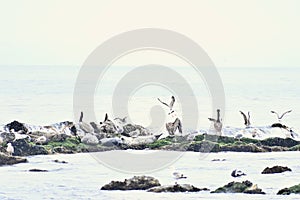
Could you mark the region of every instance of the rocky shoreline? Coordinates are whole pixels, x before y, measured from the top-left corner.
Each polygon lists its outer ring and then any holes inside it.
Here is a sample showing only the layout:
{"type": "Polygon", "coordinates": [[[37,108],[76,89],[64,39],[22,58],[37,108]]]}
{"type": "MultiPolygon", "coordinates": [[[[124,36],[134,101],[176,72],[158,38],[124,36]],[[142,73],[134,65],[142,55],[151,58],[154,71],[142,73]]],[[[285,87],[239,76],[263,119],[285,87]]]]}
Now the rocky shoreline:
{"type": "Polygon", "coordinates": [[[107,119],[99,124],[93,123],[86,123],[82,122],[76,123],[66,121],[49,126],[30,126],[20,122],[14,121],[4,126],[0,132],[0,152],[6,153],[7,144],[11,143],[14,148],[13,156],[25,156],[62,153],[102,152],[100,151],[121,150],[133,149],[136,150],[144,150],[146,149],[153,150],[188,151],[197,152],[224,152],[228,151],[235,152],[269,152],[292,151],[300,151],[300,142],[291,138],[286,138],[272,137],[261,140],[259,139],[243,137],[239,138],[224,136],[210,135],[206,133],[194,133],[182,135],[170,135],[161,139],[161,134],[155,135],[145,128],[139,125],[127,124],[120,119],[117,123],[107,119]]]}

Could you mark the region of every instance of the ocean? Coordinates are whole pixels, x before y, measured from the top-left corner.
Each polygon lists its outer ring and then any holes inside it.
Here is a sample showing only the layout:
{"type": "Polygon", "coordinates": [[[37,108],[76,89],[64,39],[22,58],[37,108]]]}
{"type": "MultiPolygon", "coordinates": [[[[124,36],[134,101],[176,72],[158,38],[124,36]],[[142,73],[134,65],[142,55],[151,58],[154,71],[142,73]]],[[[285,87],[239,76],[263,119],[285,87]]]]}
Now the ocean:
{"type": "MultiPolygon", "coordinates": [[[[79,119],[74,119],[73,104],[73,93],[77,77],[80,71],[80,66],[0,66],[1,71],[0,88],[0,106],[1,116],[0,124],[5,124],[11,121],[16,120],[30,124],[45,125],[67,120],[73,121],[79,119]]],[[[223,120],[224,126],[243,127],[243,119],[239,112],[240,110],[245,112],[250,111],[251,115],[251,122],[253,126],[265,126],[277,122],[277,117],[269,112],[272,110],[282,113],[288,110],[294,110],[284,118],[284,123],[288,126],[296,130],[300,128],[298,121],[300,113],[300,81],[299,77],[300,72],[300,68],[217,68],[223,84],[225,95],[225,111],[220,111],[225,115],[223,120]]],[[[160,98],[169,104],[171,95],[179,95],[159,85],[152,84],[144,86],[135,91],[129,95],[128,110],[129,116],[132,122],[146,126],[152,123],[150,115],[151,108],[158,105],[168,111],[168,108],[158,102],[157,98],[160,98]]],[[[102,78],[98,80],[98,85],[94,95],[94,104],[96,117],[98,122],[103,120],[105,112],[112,117],[126,117],[124,116],[114,116],[112,104],[112,96],[117,84],[127,72],[133,69],[133,67],[128,67],[112,66],[105,74],[102,78]]],[[[205,128],[210,126],[210,122],[206,119],[216,113],[212,109],[211,96],[202,78],[189,67],[173,67],[171,68],[181,74],[192,88],[194,94],[188,94],[197,98],[197,104],[199,116],[197,128],[205,128]]],[[[174,107],[178,112],[180,117],[182,107],[180,99],[176,99],[174,107]]],[[[176,80],[174,80],[173,87],[182,87],[176,84],[176,80]]]]}

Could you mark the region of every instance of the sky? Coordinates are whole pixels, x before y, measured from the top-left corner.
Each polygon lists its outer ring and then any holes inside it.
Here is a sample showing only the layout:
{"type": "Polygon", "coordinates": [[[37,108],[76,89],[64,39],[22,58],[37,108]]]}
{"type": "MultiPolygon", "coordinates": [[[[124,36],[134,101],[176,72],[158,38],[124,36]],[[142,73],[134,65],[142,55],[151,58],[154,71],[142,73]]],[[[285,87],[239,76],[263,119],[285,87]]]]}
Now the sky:
{"type": "MultiPolygon", "coordinates": [[[[77,1],[69,0],[50,0],[46,1],[34,0],[19,0],[10,1],[0,0],[0,66],[19,65],[81,65],[92,51],[103,42],[115,35],[128,31],[141,28],[159,28],[172,30],[185,35],[199,44],[218,67],[300,67],[300,61],[299,55],[300,49],[300,28],[299,24],[300,18],[300,0],[191,0],[187,1],[171,0],[130,0],[122,1],[112,0],[108,1],[98,0],[77,1]]],[[[122,64],[131,64],[127,61],[122,64]]],[[[143,55],[138,57],[143,60],[143,55]]]]}

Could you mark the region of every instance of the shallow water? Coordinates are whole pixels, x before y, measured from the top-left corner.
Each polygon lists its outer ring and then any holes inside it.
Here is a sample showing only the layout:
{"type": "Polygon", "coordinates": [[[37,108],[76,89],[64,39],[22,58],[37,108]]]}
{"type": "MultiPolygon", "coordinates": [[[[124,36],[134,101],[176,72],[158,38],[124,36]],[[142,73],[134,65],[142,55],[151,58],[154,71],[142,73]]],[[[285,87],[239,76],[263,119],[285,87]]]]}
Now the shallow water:
{"type": "Polygon", "coordinates": [[[187,152],[176,162],[173,165],[160,170],[145,174],[158,178],[161,184],[174,184],[175,180],[171,177],[174,170],[184,173],[188,178],[178,183],[189,183],[201,188],[206,187],[212,190],[224,185],[231,181],[236,181],[249,180],[255,184],[264,191],[267,195],[225,194],[211,194],[208,192],[174,194],[170,193],[155,194],[142,191],[100,191],[101,186],[113,180],[123,180],[138,174],[128,174],[119,172],[105,166],[95,159],[92,154],[52,155],[28,157],[29,162],[12,166],[6,166],[0,167],[1,180],[0,183],[0,199],[105,199],[208,199],[295,199],[300,199],[299,195],[281,196],[276,195],[279,189],[295,185],[300,183],[300,177],[299,152],[257,153],[231,153],[233,152],[203,154],[192,152],[187,152]],[[290,167],[293,171],[280,174],[262,175],[261,172],[266,167],[271,167],[275,165],[281,165],[290,167]],[[242,178],[232,178],[230,175],[235,168],[241,170],[248,175],[242,178]],[[41,173],[27,172],[31,168],[46,169],[50,172],[41,173]],[[67,161],[69,164],[62,164],[53,162],[55,159],[67,161]],[[211,161],[214,159],[225,159],[225,161],[211,161]]]}

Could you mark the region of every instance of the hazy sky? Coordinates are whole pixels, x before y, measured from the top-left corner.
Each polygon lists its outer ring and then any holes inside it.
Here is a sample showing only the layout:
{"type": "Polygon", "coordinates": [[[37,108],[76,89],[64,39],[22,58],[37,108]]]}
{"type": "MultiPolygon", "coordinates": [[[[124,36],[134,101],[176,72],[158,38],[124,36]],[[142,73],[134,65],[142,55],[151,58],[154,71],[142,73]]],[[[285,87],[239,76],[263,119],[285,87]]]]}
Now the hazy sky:
{"type": "Polygon", "coordinates": [[[218,67],[228,66],[239,67],[259,66],[300,67],[300,25],[300,0],[191,0],[187,1],[165,0],[131,0],[121,1],[111,0],[107,1],[91,0],[86,1],[62,0],[56,0],[42,1],[38,0],[10,1],[0,0],[0,65],[81,65],[89,54],[93,50],[104,41],[117,34],[134,29],[150,27],[169,29],[179,32],[189,37],[202,46],[218,67]]]}

